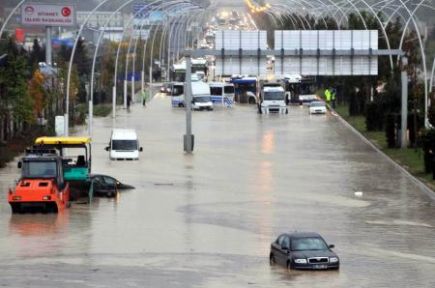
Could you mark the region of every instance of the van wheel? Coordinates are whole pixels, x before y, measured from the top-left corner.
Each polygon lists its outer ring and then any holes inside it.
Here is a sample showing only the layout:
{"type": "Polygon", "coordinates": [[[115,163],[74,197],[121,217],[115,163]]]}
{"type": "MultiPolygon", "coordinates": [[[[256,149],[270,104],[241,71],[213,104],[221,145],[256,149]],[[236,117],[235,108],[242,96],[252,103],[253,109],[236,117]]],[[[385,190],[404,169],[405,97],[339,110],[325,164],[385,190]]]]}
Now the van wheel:
{"type": "Polygon", "coordinates": [[[254,98],[249,98],[248,103],[251,104],[256,104],[256,102],[254,98]]]}
{"type": "Polygon", "coordinates": [[[288,114],[288,108],[286,108],[285,114],[288,114]]]}
{"type": "Polygon", "coordinates": [[[185,106],[181,103],[179,103],[178,106],[178,107],[182,108],[180,107],[184,107],[185,106]]]}

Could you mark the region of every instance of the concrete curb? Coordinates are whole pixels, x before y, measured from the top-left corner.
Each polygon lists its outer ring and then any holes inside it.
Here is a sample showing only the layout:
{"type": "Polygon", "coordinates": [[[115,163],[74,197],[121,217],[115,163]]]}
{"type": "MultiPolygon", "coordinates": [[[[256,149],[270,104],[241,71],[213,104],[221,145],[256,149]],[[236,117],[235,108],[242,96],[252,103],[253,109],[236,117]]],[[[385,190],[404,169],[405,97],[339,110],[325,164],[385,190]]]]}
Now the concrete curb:
{"type": "Polygon", "coordinates": [[[342,123],[352,131],[358,136],[367,144],[372,148],[385,159],[407,176],[422,190],[425,195],[429,197],[433,201],[435,201],[435,192],[423,182],[391,158],[381,150],[369,140],[361,133],[357,130],[337,113],[334,110],[330,109],[331,114],[339,119],[341,123],[342,123]]]}

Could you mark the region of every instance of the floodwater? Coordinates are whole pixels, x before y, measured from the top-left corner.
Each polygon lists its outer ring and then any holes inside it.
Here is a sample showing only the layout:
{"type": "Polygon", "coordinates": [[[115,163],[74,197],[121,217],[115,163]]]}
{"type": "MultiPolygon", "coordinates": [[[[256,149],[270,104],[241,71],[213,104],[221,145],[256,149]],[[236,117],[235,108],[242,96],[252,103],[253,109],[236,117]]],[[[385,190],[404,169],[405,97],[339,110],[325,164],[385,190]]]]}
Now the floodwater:
{"type": "Polygon", "coordinates": [[[232,109],[217,108],[214,112],[193,112],[193,130],[196,137],[194,155],[184,155],[182,142],[185,126],[184,110],[170,108],[169,98],[158,94],[146,109],[136,103],[130,113],[120,109],[116,127],[137,129],[144,150],[138,162],[111,162],[104,148],[108,142],[112,125],[112,118],[95,119],[93,153],[93,172],[108,174],[136,187],[114,199],[98,199],[91,205],[74,204],[71,209],[58,215],[25,214],[12,216],[6,200],[7,189],[12,186],[19,173],[15,162],[0,171],[0,246],[0,286],[13,287],[351,287],[435,287],[435,204],[409,177],[366,144],[334,116],[309,116],[306,108],[292,106],[288,115],[258,115],[254,106],[237,106],[232,109]],[[320,232],[329,243],[337,245],[335,250],[341,258],[341,269],[337,272],[288,272],[282,268],[268,266],[269,245],[281,233],[295,230],[320,232]],[[362,192],[362,197],[356,197],[354,192],[362,192]]]}

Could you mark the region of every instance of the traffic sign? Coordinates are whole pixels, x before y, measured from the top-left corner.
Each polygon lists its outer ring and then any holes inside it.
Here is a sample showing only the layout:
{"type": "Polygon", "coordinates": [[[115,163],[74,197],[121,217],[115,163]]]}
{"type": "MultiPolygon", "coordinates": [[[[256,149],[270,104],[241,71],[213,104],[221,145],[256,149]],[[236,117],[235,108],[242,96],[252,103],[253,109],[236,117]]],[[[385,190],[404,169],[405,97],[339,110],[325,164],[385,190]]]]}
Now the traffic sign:
{"type": "Polygon", "coordinates": [[[46,4],[34,3],[27,3],[22,6],[22,11],[21,15],[22,19],[22,24],[25,25],[52,26],[66,26],[68,27],[76,25],[76,18],[75,7],[72,5],[46,4]]]}

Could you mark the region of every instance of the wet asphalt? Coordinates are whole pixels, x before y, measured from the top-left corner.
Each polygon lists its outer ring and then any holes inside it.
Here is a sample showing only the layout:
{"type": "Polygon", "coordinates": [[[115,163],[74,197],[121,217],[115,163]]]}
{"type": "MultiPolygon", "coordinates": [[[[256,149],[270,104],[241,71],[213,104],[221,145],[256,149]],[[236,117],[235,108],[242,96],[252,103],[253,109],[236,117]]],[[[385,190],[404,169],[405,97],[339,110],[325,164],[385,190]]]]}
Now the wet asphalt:
{"type": "Polygon", "coordinates": [[[291,107],[288,115],[258,115],[254,106],[240,105],[230,109],[217,108],[212,112],[193,112],[193,131],[196,136],[194,155],[184,155],[182,140],[185,128],[185,110],[171,108],[169,97],[158,94],[146,108],[136,103],[129,112],[121,109],[115,122],[117,128],[136,128],[144,150],[138,162],[111,162],[104,148],[108,143],[113,122],[111,118],[96,118],[93,139],[93,172],[111,175],[126,183],[134,185],[137,189],[120,193],[115,199],[97,198],[91,205],[73,204],[72,208],[58,215],[29,214],[12,215],[6,200],[7,190],[20,175],[15,162],[0,171],[0,287],[435,287],[435,206],[433,201],[405,174],[365,143],[334,116],[309,116],[307,108],[291,107]],[[270,244],[281,232],[314,231],[323,235],[327,242],[336,246],[334,250],[341,258],[341,271],[289,272],[282,268],[269,266],[268,259],[270,244]],[[355,196],[355,192],[362,192],[362,197],[355,196]]]}

